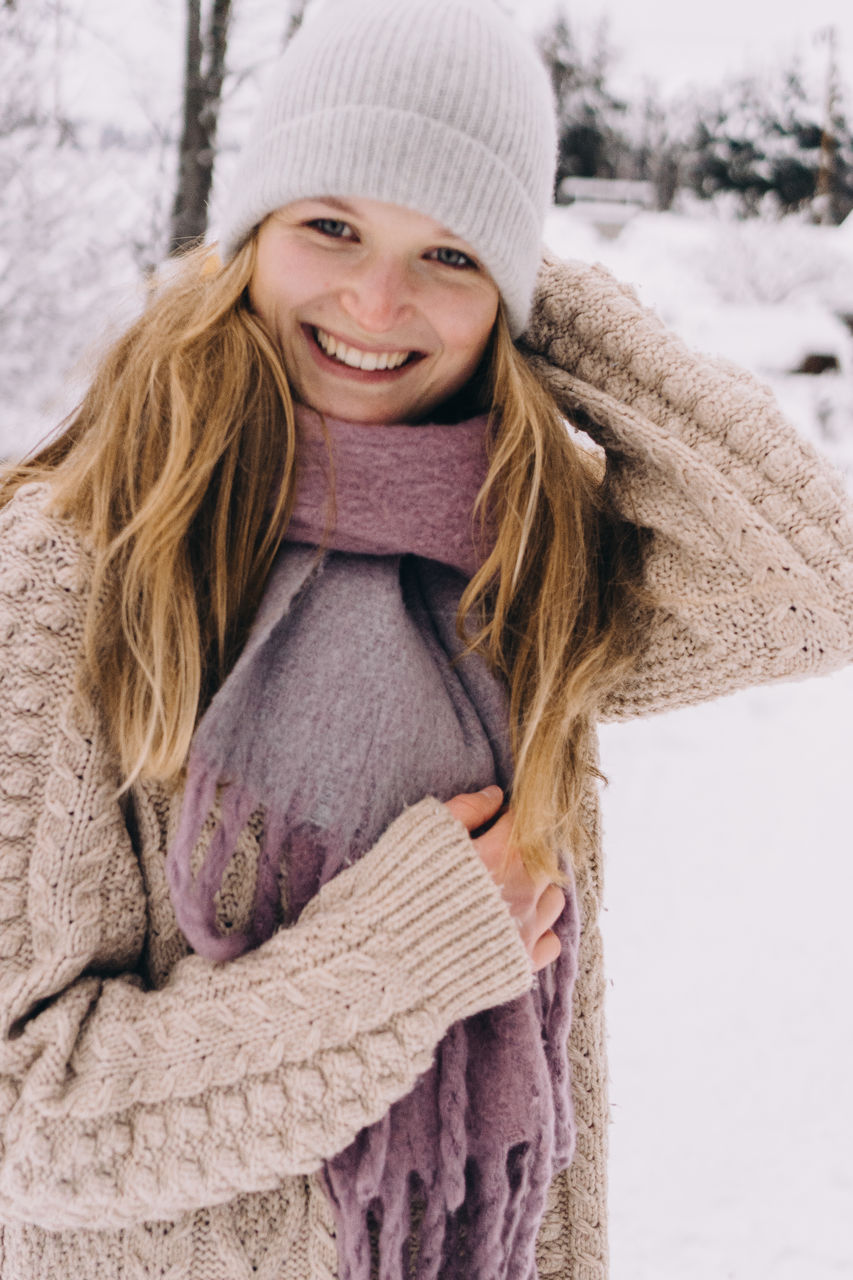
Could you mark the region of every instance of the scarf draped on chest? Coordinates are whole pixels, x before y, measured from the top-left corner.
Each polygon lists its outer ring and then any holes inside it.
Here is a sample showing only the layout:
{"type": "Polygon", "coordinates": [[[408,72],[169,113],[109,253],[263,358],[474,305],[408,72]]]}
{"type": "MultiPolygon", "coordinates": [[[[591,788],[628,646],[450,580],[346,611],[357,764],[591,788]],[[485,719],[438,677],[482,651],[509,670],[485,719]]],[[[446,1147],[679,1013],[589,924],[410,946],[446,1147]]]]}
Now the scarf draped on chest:
{"type": "MultiPolygon", "coordinates": [[[[281,883],[286,884],[287,927],[328,879],[366,853],[402,809],[431,793],[441,800],[497,782],[508,790],[512,777],[505,692],[478,656],[461,658],[455,621],[462,590],[479,563],[472,509],[487,470],[484,417],[453,425],[375,426],[343,423],[298,410],[299,456],[295,507],[245,649],[196,728],[178,828],[166,864],[177,921],[197,953],[222,962],[264,942],[281,923],[281,883]],[[219,929],[215,899],[242,831],[258,809],[264,816],[251,925],[244,931],[219,929]],[[200,869],[193,852],[214,823],[200,869]]],[[[526,996],[452,1026],[412,1091],[324,1166],[323,1181],[336,1217],[340,1280],[503,1280],[534,1280],[536,1235],[550,1179],[570,1161],[574,1141],[567,1045],[578,940],[577,905],[571,893],[557,928],[563,951],[526,996]]]]}

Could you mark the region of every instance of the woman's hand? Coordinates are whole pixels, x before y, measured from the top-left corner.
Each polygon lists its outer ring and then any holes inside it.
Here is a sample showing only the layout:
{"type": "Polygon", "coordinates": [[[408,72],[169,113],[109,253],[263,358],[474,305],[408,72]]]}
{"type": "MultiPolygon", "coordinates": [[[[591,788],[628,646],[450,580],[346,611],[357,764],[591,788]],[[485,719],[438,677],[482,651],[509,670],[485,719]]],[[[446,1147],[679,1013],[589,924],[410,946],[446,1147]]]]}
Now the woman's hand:
{"type": "MultiPolygon", "coordinates": [[[[511,811],[506,811],[483,835],[471,839],[474,847],[500,889],[512,916],[517,924],[534,972],[553,962],[560,953],[561,945],[552,927],[564,908],[565,898],[563,892],[543,875],[532,877],[525,868],[519,850],[508,843],[513,820],[511,811]]],[[[503,793],[499,787],[492,785],[479,793],[457,795],[447,802],[447,808],[470,832],[474,832],[492,819],[502,806],[503,793]]]]}

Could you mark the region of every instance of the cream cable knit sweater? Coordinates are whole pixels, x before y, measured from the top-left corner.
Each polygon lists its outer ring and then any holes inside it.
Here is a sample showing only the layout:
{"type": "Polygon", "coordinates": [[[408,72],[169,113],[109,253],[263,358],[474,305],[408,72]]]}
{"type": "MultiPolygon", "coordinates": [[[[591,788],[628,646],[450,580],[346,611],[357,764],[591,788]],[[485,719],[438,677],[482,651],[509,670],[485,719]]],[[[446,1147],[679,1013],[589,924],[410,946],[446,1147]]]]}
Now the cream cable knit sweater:
{"type": "MultiPolygon", "coordinates": [[[[524,991],[531,975],[513,925],[462,828],[429,798],[405,813],[363,859],[323,889],[296,925],[230,965],[216,966],[188,953],[172,914],[162,866],[174,804],[160,788],[140,785],[124,807],[112,799],[117,775],[96,707],[72,700],[87,586],[87,556],[71,530],[43,514],[43,492],[30,485],[0,515],[0,1275],[5,1280],[54,1276],[107,1280],[168,1276],[178,1280],[335,1280],[335,1253],[330,1216],[313,1176],[323,1161],[409,1089],[450,1022],[524,991]]],[[[621,718],[708,698],[752,682],[831,670],[853,659],[853,519],[836,476],[785,425],[768,394],[748,376],[690,354],[604,272],[574,264],[547,264],[527,341],[536,369],[568,410],[607,451],[626,513],[653,532],[645,574],[658,608],[638,624],[636,668],[604,712],[621,718]]],[[[578,884],[584,929],[570,1049],[579,1137],[573,1168],[556,1179],[539,1239],[540,1275],[547,1280],[602,1280],[606,1274],[603,977],[597,917],[601,893],[597,798],[592,788],[585,799],[588,843],[578,884]]],[[[230,919],[245,914],[257,833],[249,832],[221,897],[230,919]]]]}

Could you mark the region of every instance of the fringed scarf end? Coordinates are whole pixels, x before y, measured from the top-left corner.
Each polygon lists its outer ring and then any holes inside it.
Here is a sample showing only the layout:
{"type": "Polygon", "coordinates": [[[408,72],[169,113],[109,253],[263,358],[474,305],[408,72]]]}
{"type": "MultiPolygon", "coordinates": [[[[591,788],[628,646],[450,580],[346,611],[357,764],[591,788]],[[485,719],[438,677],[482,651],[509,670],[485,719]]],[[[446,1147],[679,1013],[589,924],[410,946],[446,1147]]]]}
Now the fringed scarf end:
{"type": "Polygon", "coordinates": [[[191,762],[177,833],[167,856],[166,865],[167,878],[178,924],[196,953],[212,961],[223,962],[233,960],[252,946],[253,938],[250,933],[236,931],[225,935],[217,923],[216,898],[240,836],[252,814],[258,807],[257,799],[246,789],[233,784],[222,784],[220,778],[191,762]],[[193,858],[208,819],[219,801],[219,818],[197,875],[193,875],[193,858]]]}

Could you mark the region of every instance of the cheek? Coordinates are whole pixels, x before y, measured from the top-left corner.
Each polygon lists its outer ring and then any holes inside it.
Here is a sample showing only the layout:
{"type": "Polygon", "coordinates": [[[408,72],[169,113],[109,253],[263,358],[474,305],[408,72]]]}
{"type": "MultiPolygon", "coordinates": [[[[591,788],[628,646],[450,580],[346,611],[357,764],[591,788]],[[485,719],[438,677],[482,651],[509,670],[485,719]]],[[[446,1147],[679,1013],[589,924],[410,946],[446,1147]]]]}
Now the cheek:
{"type": "Polygon", "coordinates": [[[268,325],[280,325],[286,318],[293,305],[291,283],[288,279],[277,274],[276,276],[265,276],[250,292],[250,296],[257,312],[268,325]]]}
{"type": "Polygon", "coordinates": [[[277,298],[279,291],[276,284],[277,273],[272,262],[267,261],[265,256],[259,248],[255,269],[249,285],[249,296],[251,308],[271,328],[275,315],[277,298]]]}
{"type": "Polygon", "coordinates": [[[302,303],[308,299],[316,285],[315,273],[307,270],[300,255],[289,253],[280,247],[276,253],[265,253],[260,244],[255,272],[249,285],[249,296],[253,308],[267,325],[279,327],[286,323],[291,313],[302,303]]]}
{"type": "Polygon", "coordinates": [[[459,366],[471,371],[477,367],[487,346],[497,317],[498,297],[496,293],[494,297],[488,296],[468,300],[467,306],[458,306],[452,311],[446,330],[446,349],[453,355],[459,366]]]}

